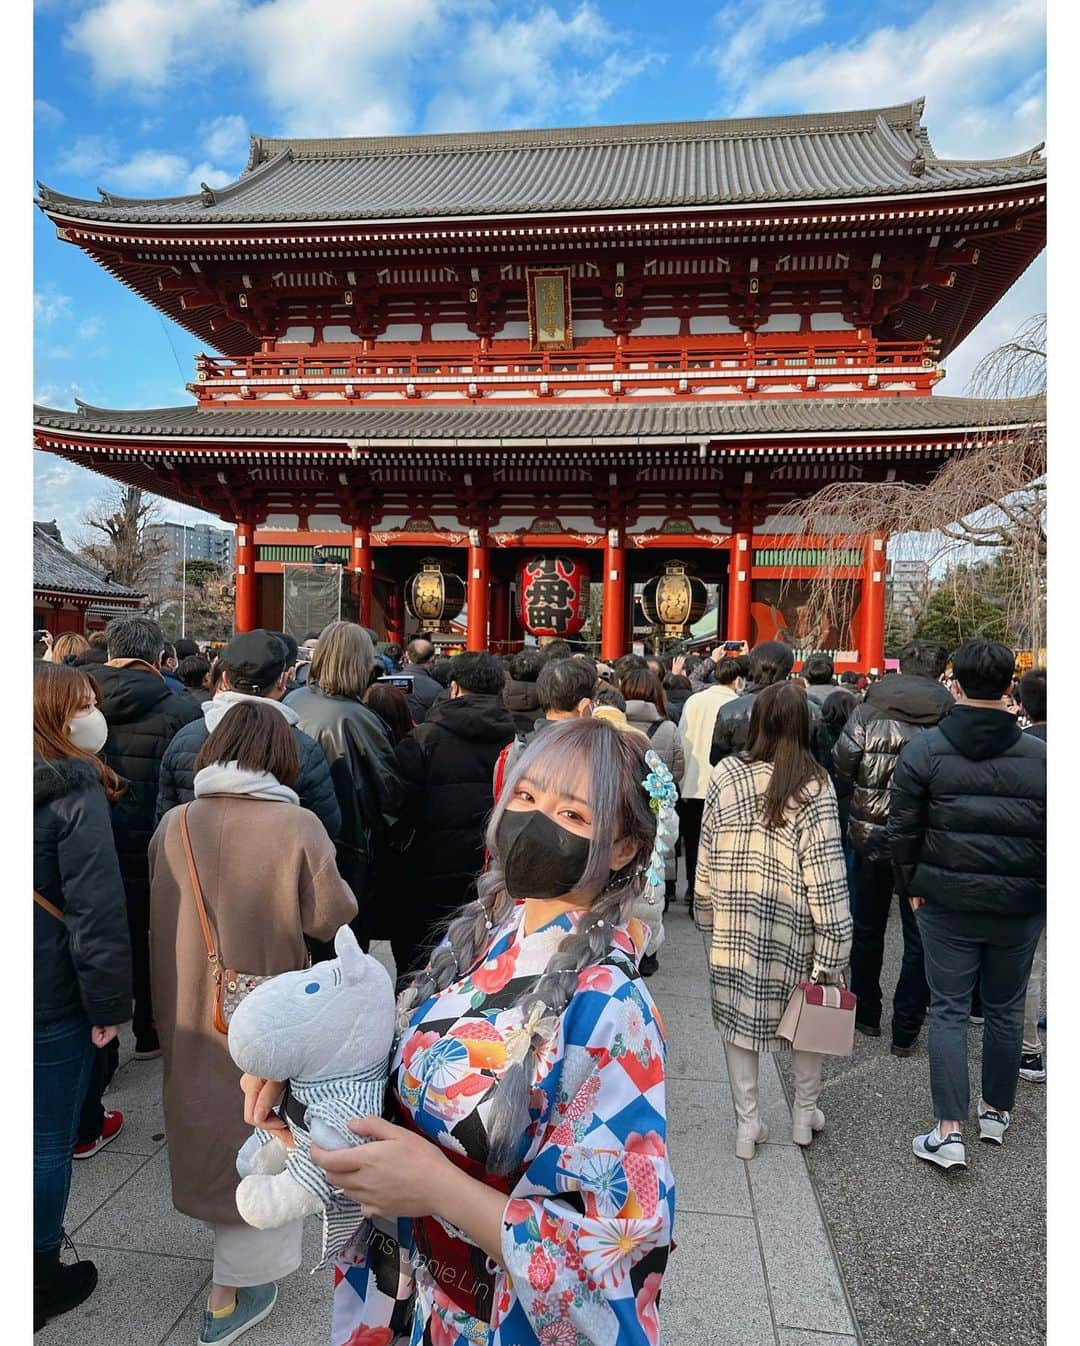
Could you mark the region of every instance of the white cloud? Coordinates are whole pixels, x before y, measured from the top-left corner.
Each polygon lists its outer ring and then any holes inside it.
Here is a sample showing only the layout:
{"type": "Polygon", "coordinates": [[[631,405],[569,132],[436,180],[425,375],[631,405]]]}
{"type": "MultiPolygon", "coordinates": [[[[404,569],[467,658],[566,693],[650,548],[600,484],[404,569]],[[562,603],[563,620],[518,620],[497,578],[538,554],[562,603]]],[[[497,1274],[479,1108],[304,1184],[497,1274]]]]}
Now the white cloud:
{"type": "MultiPolygon", "coordinates": [[[[883,25],[847,43],[824,42],[792,58],[770,63],[768,42],[785,34],[773,24],[762,39],[762,21],[757,12],[730,29],[729,44],[739,44],[750,53],[724,109],[736,115],[881,106],[927,96],[926,119],[936,151],[943,157],[988,157],[1020,151],[1043,137],[1045,120],[1045,6],[1033,0],[937,0],[910,22],[883,25]]],[[[769,0],[767,9],[774,13],[783,0],[769,0]]],[[[815,0],[803,8],[808,12],[820,9],[815,0]]]]}
{"type": "MultiPolygon", "coordinates": [[[[383,134],[408,126],[411,61],[429,48],[446,18],[463,7],[459,0],[375,0],[333,5],[321,0],[272,0],[247,9],[239,45],[256,89],[278,113],[287,133],[298,136],[383,134]]],[[[457,59],[453,41],[438,46],[436,69],[457,59]]]]}
{"type": "Polygon", "coordinates": [[[36,323],[47,326],[60,319],[70,319],[72,300],[66,294],[51,292],[34,292],[34,317],[36,323]]]}
{"type": "Polygon", "coordinates": [[[65,385],[53,383],[47,383],[35,388],[34,397],[35,404],[46,406],[56,409],[73,409],[76,398],[82,397],[84,391],[81,385],[73,381],[65,385]]]}
{"type": "Polygon", "coordinates": [[[243,116],[234,114],[220,116],[200,128],[203,149],[210,160],[244,160],[248,147],[248,126],[243,116]]]}
{"type": "Polygon", "coordinates": [[[547,5],[522,18],[512,17],[496,22],[486,16],[473,21],[462,40],[456,62],[441,72],[446,85],[433,98],[427,110],[426,125],[428,130],[458,130],[538,124],[555,120],[563,125],[569,117],[592,117],[607,99],[662,56],[651,53],[630,54],[625,48],[625,39],[611,28],[591,3],[582,3],[565,18],[547,5]]]}
{"type": "Polygon", "coordinates": [[[58,108],[43,99],[35,99],[33,105],[34,118],[39,125],[46,128],[54,128],[60,125],[64,120],[64,113],[58,108]]]}
{"type": "Polygon", "coordinates": [[[66,46],[90,59],[95,81],[105,87],[120,85],[139,94],[161,89],[176,76],[182,64],[191,61],[205,69],[220,51],[219,34],[228,34],[244,6],[237,0],[100,0],[76,18],[67,31],[66,46]]]}
{"type": "Polygon", "coordinates": [[[59,173],[83,177],[96,174],[109,163],[113,151],[110,142],[100,135],[84,135],[76,138],[72,145],[59,155],[55,165],[59,173]]]}
{"type": "Polygon", "coordinates": [[[108,187],[136,192],[143,191],[166,190],[184,179],[188,171],[188,162],[183,156],[165,151],[147,148],[138,151],[126,161],[109,165],[107,169],[108,187]]]}
{"type": "Polygon", "coordinates": [[[733,101],[737,100],[759,76],[759,68],[772,43],[784,41],[794,33],[820,23],[825,17],[824,0],[761,0],[753,7],[736,2],[726,4],[716,13],[714,21],[719,40],[706,54],[708,61],[715,67],[726,96],[733,101]]]}
{"type": "Polygon", "coordinates": [[[80,339],[89,341],[98,337],[103,329],[102,320],[97,315],[92,315],[78,324],[77,335],[80,339]]]}
{"type": "Polygon", "coordinates": [[[188,194],[194,194],[200,192],[204,183],[211,188],[221,188],[234,182],[239,175],[239,170],[233,171],[220,168],[203,160],[188,171],[183,186],[183,191],[188,194]]]}
{"type": "MultiPolygon", "coordinates": [[[[408,130],[416,119],[431,129],[497,126],[554,118],[591,117],[608,98],[662,56],[632,49],[589,0],[582,0],[572,9],[539,3],[521,15],[492,0],[353,0],[341,5],[319,0],[98,0],[68,28],[67,46],[89,59],[96,84],[106,89],[118,85],[146,97],[163,94],[170,85],[225,65],[238,67],[277,116],[276,132],[293,136],[386,134],[408,130]],[[429,107],[414,117],[414,78],[422,61],[425,80],[439,88],[429,107]]],[[[243,117],[232,113],[202,127],[202,156],[207,164],[235,163],[236,169],[218,181],[233,181],[242,165],[247,129],[243,117]]],[[[184,175],[190,187],[196,170],[189,167],[184,175]]]]}

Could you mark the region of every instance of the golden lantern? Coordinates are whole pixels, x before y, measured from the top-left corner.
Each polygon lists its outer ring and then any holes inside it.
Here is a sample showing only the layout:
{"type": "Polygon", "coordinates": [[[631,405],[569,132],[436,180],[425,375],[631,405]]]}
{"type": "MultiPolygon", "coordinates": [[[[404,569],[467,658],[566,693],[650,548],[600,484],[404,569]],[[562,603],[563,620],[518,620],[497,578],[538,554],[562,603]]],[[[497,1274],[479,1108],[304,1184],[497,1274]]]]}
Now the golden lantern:
{"type": "Polygon", "coordinates": [[[707,608],[708,592],[704,582],[688,572],[687,564],[677,559],[665,563],[662,573],[649,580],[643,590],[641,601],[645,617],[654,625],[662,627],[665,638],[685,636],[691,626],[701,618],[707,608]]]}
{"type": "Polygon", "coordinates": [[[438,626],[453,621],[459,614],[464,606],[465,596],[465,582],[456,574],[444,570],[443,563],[435,558],[425,558],[420,561],[421,569],[406,582],[404,593],[405,606],[410,615],[424,625],[438,626]]]}

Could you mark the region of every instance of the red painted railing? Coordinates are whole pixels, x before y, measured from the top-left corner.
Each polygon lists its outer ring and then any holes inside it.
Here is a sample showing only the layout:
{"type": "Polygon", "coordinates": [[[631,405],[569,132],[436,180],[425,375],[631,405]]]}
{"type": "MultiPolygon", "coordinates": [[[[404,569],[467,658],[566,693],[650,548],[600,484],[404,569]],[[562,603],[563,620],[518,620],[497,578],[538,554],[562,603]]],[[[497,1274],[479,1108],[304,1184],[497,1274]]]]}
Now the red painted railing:
{"type": "Polygon", "coordinates": [[[609,342],[584,343],[570,351],[531,351],[525,342],[506,342],[482,351],[473,343],[449,342],[419,348],[417,344],[381,343],[366,351],[337,347],[314,352],[281,350],[235,358],[203,355],[196,360],[197,382],[191,387],[202,398],[215,401],[256,399],[272,390],[298,396],[334,392],[348,401],[376,390],[397,391],[409,398],[444,391],[478,397],[495,390],[569,394],[597,389],[616,394],[646,385],[672,396],[690,391],[691,386],[718,382],[739,384],[748,393],[772,383],[797,383],[799,392],[851,376],[861,377],[868,391],[880,386],[882,378],[900,377],[925,393],[939,376],[934,343],[839,339],[832,334],[798,335],[721,342],[714,337],[660,341],[637,339],[615,347],[609,342]]]}

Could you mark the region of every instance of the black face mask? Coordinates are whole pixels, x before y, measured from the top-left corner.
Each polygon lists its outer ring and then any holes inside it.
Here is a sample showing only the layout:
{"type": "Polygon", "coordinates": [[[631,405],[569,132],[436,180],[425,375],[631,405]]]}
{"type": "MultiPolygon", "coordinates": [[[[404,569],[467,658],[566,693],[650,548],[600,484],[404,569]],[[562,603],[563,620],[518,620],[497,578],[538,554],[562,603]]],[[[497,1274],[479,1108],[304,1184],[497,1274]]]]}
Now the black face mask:
{"type": "Polygon", "coordinates": [[[539,810],[517,811],[505,810],[498,827],[496,841],[503,868],[507,891],[513,900],[529,898],[553,899],[564,896],[577,888],[588,865],[590,841],[557,824],[547,815],[539,810]]]}

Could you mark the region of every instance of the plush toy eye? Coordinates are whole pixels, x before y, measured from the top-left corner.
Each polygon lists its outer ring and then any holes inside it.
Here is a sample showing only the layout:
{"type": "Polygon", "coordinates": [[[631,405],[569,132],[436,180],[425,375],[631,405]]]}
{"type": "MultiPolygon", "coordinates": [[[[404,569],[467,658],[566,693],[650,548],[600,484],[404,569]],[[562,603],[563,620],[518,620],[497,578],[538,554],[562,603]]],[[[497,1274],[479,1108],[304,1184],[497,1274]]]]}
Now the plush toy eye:
{"type": "Polygon", "coordinates": [[[320,989],[319,983],[308,983],[304,989],[306,994],[316,994],[320,989]]]}

